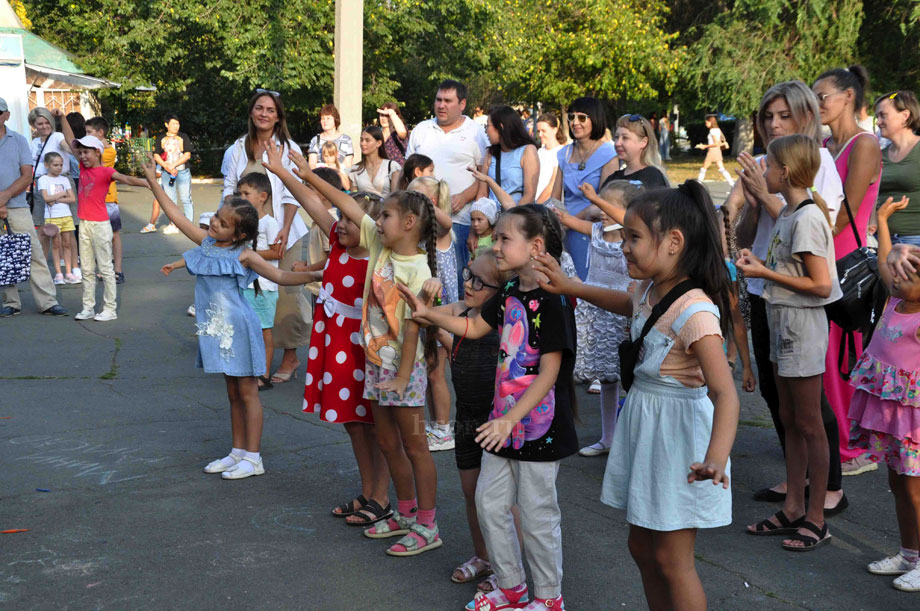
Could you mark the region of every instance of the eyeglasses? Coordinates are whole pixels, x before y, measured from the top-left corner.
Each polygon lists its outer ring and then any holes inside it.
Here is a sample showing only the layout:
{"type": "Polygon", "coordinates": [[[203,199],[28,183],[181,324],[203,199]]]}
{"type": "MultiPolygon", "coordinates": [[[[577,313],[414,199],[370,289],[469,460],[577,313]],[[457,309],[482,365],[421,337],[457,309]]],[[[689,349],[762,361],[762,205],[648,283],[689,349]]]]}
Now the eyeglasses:
{"type": "Polygon", "coordinates": [[[281,94],[277,91],[260,88],[258,88],[254,91],[258,94],[268,94],[274,97],[280,97],[281,94]]]}
{"type": "Polygon", "coordinates": [[[479,291],[486,287],[498,290],[500,287],[495,285],[489,284],[485,282],[479,277],[472,273],[469,267],[465,267],[463,270],[462,275],[464,282],[469,281],[471,282],[471,288],[475,291],[479,291]]]}
{"type": "Polygon", "coordinates": [[[832,96],[839,94],[844,92],[838,90],[837,92],[816,94],[818,101],[819,105],[825,104],[826,100],[832,96]]]}
{"type": "Polygon", "coordinates": [[[591,118],[587,114],[570,112],[568,114],[568,118],[569,122],[585,123],[591,118]]]}

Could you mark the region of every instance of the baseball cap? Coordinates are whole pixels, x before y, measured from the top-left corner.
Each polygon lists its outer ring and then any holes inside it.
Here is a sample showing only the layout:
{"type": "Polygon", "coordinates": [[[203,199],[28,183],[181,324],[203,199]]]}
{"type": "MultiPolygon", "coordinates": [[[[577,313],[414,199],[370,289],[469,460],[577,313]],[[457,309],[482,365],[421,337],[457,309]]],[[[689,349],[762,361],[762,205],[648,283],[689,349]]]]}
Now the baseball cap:
{"type": "Polygon", "coordinates": [[[84,147],[89,148],[96,148],[101,153],[105,150],[102,142],[96,137],[91,135],[86,135],[85,137],[72,140],[73,148],[76,148],[76,144],[78,143],[84,147]]]}
{"type": "Polygon", "coordinates": [[[6,112],[9,110],[8,105],[5,99],[4,98],[0,98],[0,112],[6,112]]]}

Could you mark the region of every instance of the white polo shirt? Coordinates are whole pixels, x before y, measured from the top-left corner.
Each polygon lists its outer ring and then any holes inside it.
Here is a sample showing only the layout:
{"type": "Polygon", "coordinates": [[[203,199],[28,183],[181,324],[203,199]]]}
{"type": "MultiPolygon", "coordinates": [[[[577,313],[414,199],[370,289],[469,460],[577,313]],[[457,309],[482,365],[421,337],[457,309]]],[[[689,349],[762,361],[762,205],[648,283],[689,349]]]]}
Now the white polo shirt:
{"type": "MultiPolygon", "coordinates": [[[[468,170],[470,166],[479,166],[489,144],[483,128],[469,117],[463,116],[464,121],[460,126],[448,132],[443,131],[435,117],[419,124],[412,130],[406,152],[406,156],[417,153],[427,156],[433,160],[435,176],[439,179],[447,181],[452,196],[470,187],[476,181],[468,170]]],[[[470,225],[470,203],[460,211],[451,217],[456,224],[470,225]]]]}

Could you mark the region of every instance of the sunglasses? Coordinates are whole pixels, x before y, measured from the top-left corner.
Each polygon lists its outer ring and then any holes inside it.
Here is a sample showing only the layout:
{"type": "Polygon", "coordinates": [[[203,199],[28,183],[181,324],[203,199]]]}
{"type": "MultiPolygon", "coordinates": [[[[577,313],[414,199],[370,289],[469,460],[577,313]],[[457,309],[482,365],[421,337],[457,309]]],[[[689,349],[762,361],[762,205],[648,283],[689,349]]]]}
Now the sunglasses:
{"type": "Polygon", "coordinates": [[[462,273],[463,281],[471,281],[471,288],[475,291],[479,291],[486,287],[498,290],[501,287],[487,283],[477,276],[473,274],[469,267],[465,267],[462,273]]]}
{"type": "Polygon", "coordinates": [[[266,94],[270,95],[274,97],[280,97],[281,94],[279,92],[272,90],[260,88],[258,88],[254,91],[258,94],[266,94]]]}
{"type": "Polygon", "coordinates": [[[569,122],[585,123],[591,118],[587,114],[570,112],[568,114],[568,118],[569,122]]]}
{"type": "Polygon", "coordinates": [[[838,91],[837,92],[827,93],[816,94],[819,104],[824,104],[828,98],[832,96],[837,95],[844,92],[838,91]]]}

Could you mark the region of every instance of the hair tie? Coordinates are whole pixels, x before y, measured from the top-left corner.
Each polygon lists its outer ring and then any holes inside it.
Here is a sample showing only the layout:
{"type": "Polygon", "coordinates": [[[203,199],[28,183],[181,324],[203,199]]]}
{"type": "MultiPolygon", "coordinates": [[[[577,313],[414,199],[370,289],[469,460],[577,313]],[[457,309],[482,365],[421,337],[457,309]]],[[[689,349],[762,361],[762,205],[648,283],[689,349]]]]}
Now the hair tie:
{"type": "Polygon", "coordinates": [[[888,99],[890,100],[894,100],[897,97],[898,93],[899,92],[895,92],[891,94],[888,99]]]}

